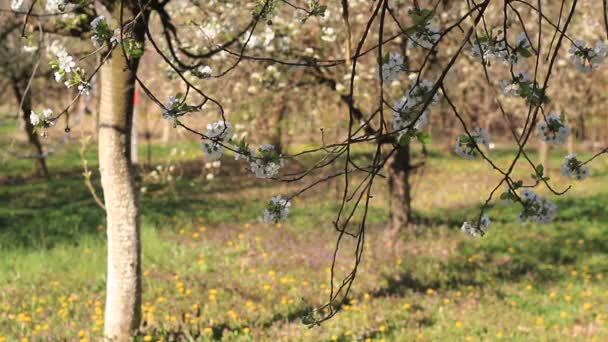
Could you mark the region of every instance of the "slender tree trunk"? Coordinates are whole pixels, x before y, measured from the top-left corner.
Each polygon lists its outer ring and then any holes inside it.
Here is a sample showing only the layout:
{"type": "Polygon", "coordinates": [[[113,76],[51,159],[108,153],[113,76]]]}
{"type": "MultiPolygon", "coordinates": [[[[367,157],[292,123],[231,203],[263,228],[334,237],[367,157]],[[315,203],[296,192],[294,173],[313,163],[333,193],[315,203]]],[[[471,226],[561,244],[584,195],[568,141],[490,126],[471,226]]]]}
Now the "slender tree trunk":
{"type": "Polygon", "coordinates": [[[410,161],[410,154],[409,145],[399,147],[399,148],[387,163],[388,189],[389,193],[390,209],[390,230],[393,234],[403,230],[408,224],[411,218],[411,197],[409,179],[409,173],[411,168],[410,161]]]}
{"type": "Polygon", "coordinates": [[[49,172],[47,167],[43,149],[38,136],[34,131],[34,127],[31,123],[29,116],[32,110],[31,103],[31,96],[29,91],[24,97],[19,86],[19,82],[15,80],[12,80],[13,91],[18,102],[22,103],[21,108],[25,132],[33,151],[35,164],[35,169],[36,175],[40,176],[49,177],[49,172]]]}
{"type": "Polygon", "coordinates": [[[283,102],[278,112],[275,129],[274,135],[272,139],[275,150],[279,153],[283,153],[283,129],[284,121],[287,111],[287,105],[283,102]]]}
{"type": "Polygon", "coordinates": [[[135,82],[134,75],[128,68],[122,49],[118,48],[100,70],[101,80],[99,119],[99,163],[107,217],[107,289],[104,332],[105,339],[112,341],[130,341],[134,332],[139,326],[141,315],[141,263],[140,254],[141,250],[138,201],[134,185],[133,169],[130,160],[130,142],[133,112],[133,99],[135,82]]]}

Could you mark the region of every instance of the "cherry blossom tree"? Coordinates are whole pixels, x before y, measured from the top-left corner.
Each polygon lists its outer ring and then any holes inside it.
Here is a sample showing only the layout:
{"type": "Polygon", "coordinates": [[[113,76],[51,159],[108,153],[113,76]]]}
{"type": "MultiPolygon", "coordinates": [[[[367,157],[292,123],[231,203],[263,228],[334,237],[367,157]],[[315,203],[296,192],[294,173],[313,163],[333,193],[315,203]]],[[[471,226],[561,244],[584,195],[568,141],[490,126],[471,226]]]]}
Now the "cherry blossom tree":
{"type": "MultiPolygon", "coordinates": [[[[560,214],[550,197],[563,195],[572,187],[554,183],[545,173],[544,166],[533,162],[525,148],[536,137],[550,144],[562,144],[570,133],[565,114],[553,111],[552,99],[567,90],[549,85],[560,58],[569,57],[568,67],[587,75],[600,69],[608,53],[608,49],[599,36],[594,44],[573,38],[578,0],[562,1],[558,6],[515,0],[498,2],[468,0],[453,4],[442,1],[344,0],[339,2],[271,0],[247,1],[237,6],[234,1],[120,0],[48,0],[43,4],[14,0],[12,10],[24,19],[24,34],[38,30],[90,38],[93,52],[76,59],[67,47],[56,47],[51,65],[55,80],[78,90],[78,96],[87,96],[92,76],[99,74],[101,83],[99,156],[108,228],[108,265],[105,338],[126,341],[140,325],[141,277],[138,203],[133,180],[129,143],[133,110],[133,92],[136,85],[157,105],[161,116],[173,127],[200,138],[202,154],[213,159],[227,158],[226,153],[243,163],[256,179],[300,184],[299,191],[273,196],[261,216],[269,223],[284,221],[298,196],[331,180],[341,180],[343,193],[332,225],[337,235],[328,302],[302,318],[305,324],[318,325],[334,316],[348,297],[363,258],[368,212],[376,184],[389,173],[389,186],[396,195],[391,209],[395,227],[405,224],[409,214],[409,186],[403,178],[415,166],[410,160],[410,149],[429,143],[433,113],[443,106],[460,125],[460,134],[453,137],[453,152],[464,159],[484,163],[500,177],[475,215],[461,225],[462,232],[481,237],[491,228],[490,205],[499,199],[512,202],[522,210],[515,220],[545,223],[560,214]],[[270,91],[280,89],[292,97],[301,97],[301,88],[322,96],[332,94],[344,105],[343,118],[336,123],[344,128],[342,136],[330,142],[322,131],[317,147],[290,154],[268,143],[250,141],[236,133],[228,98],[237,98],[243,93],[222,94],[233,75],[257,69],[252,79],[270,91]],[[479,72],[501,115],[497,118],[509,129],[510,142],[517,152],[506,166],[494,161],[489,151],[492,141],[488,128],[472,122],[462,106],[478,99],[462,96],[458,85],[466,82],[465,66],[479,72]],[[157,55],[181,87],[167,99],[159,98],[137,72],[143,53],[157,55]],[[356,245],[350,272],[340,280],[336,272],[337,253],[348,238],[356,245]],[[306,156],[314,157],[314,162],[287,173],[284,166],[306,156]],[[99,63],[92,71],[80,66],[81,59],[97,55],[99,63]],[[360,163],[353,152],[360,146],[369,147],[368,160],[360,163]],[[514,172],[516,166],[529,168],[532,175],[524,180],[514,172]],[[202,127],[190,118],[199,113],[212,118],[202,127]],[[544,188],[550,195],[541,195],[537,188],[544,188]]],[[[560,172],[578,181],[588,176],[592,160],[608,151],[605,147],[583,161],[573,154],[566,155],[560,172]]],[[[30,122],[41,130],[48,129],[71,109],[71,103],[59,112],[33,110],[30,122]]],[[[247,95],[256,98],[256,90],[247,95]]]]}

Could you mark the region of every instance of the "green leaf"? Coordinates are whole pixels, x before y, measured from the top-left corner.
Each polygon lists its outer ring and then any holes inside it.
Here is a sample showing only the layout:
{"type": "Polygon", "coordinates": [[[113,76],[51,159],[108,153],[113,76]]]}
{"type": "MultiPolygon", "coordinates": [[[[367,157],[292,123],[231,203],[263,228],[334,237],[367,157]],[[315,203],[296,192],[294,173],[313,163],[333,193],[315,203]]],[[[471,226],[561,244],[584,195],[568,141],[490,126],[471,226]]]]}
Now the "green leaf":
{"type": "Polygon", "coordinates": [[[406,133],[404,135],[403,133],[399,139],[399,145],[401,146],[405,146],[409,144],[411,139],[410,135],[406,133]]]}
{"type": "Polygon", "coordinates": [[[520,47],[516,50],[522,57],[527,58],[532,57],[532,53],[527,49],[520,47]]]}
{"type": "Polygon", "coordinates": [[[417,131],[416,134],[416,138],[424,145],[425,145],[431,142],[431,138],[429,134],[429,133],[422,131],[417,131]]]}
{"type": "Polygon", "coordinates": [[[544,170],[544,166],[542,164],[538,164],[536,167],[536,172],[538,176],[542,178],[543,176],[544,170]]]}

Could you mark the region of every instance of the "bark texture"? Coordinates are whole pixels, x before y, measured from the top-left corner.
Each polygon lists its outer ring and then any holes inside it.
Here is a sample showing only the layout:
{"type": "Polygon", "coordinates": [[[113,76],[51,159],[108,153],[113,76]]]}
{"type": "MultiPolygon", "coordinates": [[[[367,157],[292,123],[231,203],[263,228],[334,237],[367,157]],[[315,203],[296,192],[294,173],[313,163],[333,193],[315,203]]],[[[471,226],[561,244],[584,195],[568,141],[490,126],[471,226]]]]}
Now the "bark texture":
{"type": "Polygon", "coordinates": [[[111,58],[101,67],[101,90],[99,114],[99,163],[107,217],[107,289],[104,332],[105,339],[109,341],[130,341],[134,331],[139,327],[141,316],[141,266],[140,254],[141,250],[138,201],[134,185],[133,171],[130,161],[130,147],[131,125],[133,114],[134,75],[129,69],[121,49],[116,49],[111,58]]]}
{"type": "Polygon", "coordinates": [[[388,187],[390,206],[390,231],[395,234],[406,227],[410,221],[411,217],[411,198],[409,178],[409,174],[411,167],[409,145],[400,146],[393,156],[387,162],[388,187]]]}

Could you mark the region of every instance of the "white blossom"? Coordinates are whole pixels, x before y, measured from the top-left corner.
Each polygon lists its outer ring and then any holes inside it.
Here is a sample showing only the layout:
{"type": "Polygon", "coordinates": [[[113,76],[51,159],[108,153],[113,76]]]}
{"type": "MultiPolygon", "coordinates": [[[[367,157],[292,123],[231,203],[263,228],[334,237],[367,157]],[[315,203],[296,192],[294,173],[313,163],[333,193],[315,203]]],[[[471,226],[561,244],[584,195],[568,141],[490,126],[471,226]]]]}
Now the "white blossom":
{"type": "Polygon", "coordinates": [[[399,73],[404,71],[405,69],[403,57],[397,53],[390,53],[386,62],[382,64],[382,78],[384,82],[389,82],[395,79],[399,73]]]}
{"type": "Polygon", "coordinates": [[[278,223],[284,220],[288,216],[291,204],[288,200],[283,198],[280,196],[273,196],[270,201],[267,205],[264,211],[264,223],[278,223]]]}
{"type": "Polygon", "coordinates": [[[205,135],[210,138],[225,141],[229,141],[234,135],[234,130],[230,122],[223,120],[216,121],[218,122],[211,123],[207,125],[207,131],[205,135]]]}
{"type": "Polygon", "coordinates": [[[506,80],[502,80],[499,82],[499,86],[504,94],[508,96],[512,96],[512,97],[520,95],[520,83],[524,83],[529,84],[531,81],[531,77],[529,73],[524,71],[514,72],[514,79],[511,81],[506,80]]]}
{"type": "Polygon", "coordinates": [[[258,149],[259,153],[252,151],[250,153],[249,159],[251,171],[254,173],[257,178],[271,178],[276,176],[284,163],[282,156],[275,151],[275,147],[270,144],[264,144],[258,149]]]}
{"type": "Polygon", "coordinates": [[[89,96],[91,87],[90,83],[86,82],[82,82],[77,86],[80,95],[89,96]]]}
{"type": "Polygon", "coordinates": [[[66,74],[72,72],[76,65],[74,58],[70,55],[63,49],[59,49],[56,54],[57,59],[57,63],[56,67],[57,69],[54,74],[55,79],[57,82],[61,81],[66,74]]]}
{"type": "Polygon", "coordinates": [[[328,42],[333,42],[336,40],[337,36],[335,30],[331,27],[323,27],[322,30],[321,40],[328,42]]]}
{"type": "Polygon", "coordinates": [[[66,4],[66,0],[46,0],[45,9],[48,12],[56,13],[59,11],[63,12],[65,10],[66,4]]]}
{"type": "Polygon", "coordinates": [[[546,116],[546,120],[539,123],[537,126],[538,131],[541,139],[549,144],[560,144],[565,142],[569,133],[569,129],[565,125],[559,115],[551,113],[546,116]]]}
{"type": "Polygon", "coordinates": [[[583,165],[576,157],[576,154],[570,154],[565,157],[564,163],[560,166],[561,173],[565,176],[578,180],[582,180],[588,177],[589,173],[589,168],[587,165],[583,165]]]}
{"type": "Polygon", "coordinates": [[[20,10],[24,0],[12,0],[11,3],[11,9],[14,11],[18,11],[20,10]]]}
{"type": "Polygon", "coordinates": [[[465,221],[461,227],[461,230],[466,234],[473,236],[484,235],[488,230],[491,223],[489,217],[484,213],[479,220],[479,225],[476,223],[470,223],[465,221]]]}
{"type": "Polygon", "coordinates": [[[165,106],[166,110],[163,110],[162,117],[163,119],[167,120],[171,123],[173,127],[176,127],[177,123],[177,116],[178,116],[176,111],[181,101],[180,97],[174,96],[170,96],[168,101],[165,106]]]}
{"type": "Polygon", "coordinates": [[[430,49],[437,43],[441,36],[439,27],[429,22],[427,22],[424,27],[418,30],[410,36],[410,40],[408,40],[408,49],[416,46],[422,46],[423,48],[430,49]]]}
{"type": "Polygon", "coordinates": [[[557,207],[552,201],[543,198],[528,188],[524,188],[519,194],[524,208],[518,217],[520,221],[525,221],[527,220],[539,223],[546,223],[552,221],[556,214],[557,207]]]}
{"type": "Polygon", "coordinates": [[[412,128],[416,130],[422,129],[428,122],[428,106],[439,103],[439,97],[436,91],[433,95],[428,105],[422,113],[420,113],[426,101],[429,101],[433,87],[433,83],[428,80],[419,80],[415,77],[414,83],[410,88],[405,96],[398,100],[393,107],[392,118],[393,129],[401,131],[405,135],[404,128],[412,128]]]}
{"type": "Polygon", "coordinates": [[[103,44],[105,39],[110,35],[110,31],[108,27],[107,22],[104,16],[98,16],[91,22],[91,26],[93,30],[94,34],[92,35],[91,39],[95,47],[101,47],[103,44]]]}
{"type": "Polygon", "coordinates": [[[201,144],[201,150],[207,154],[211,159],[217,159],[221,158],[223,154],[225,149],[220,143],[213,141],[206,141],[201,144]]]}
{"type": "Polygon", "coordinates": [[[230,122],[223,120],[221,120],[216,122],[208,124],[207,127],[206,136],[212,141],[204,141],[201,146],[201,148],[210,158],[214,159],[218,159],[224,154],[225,148],[221,143],[227,143],[231,140],[234,135],[234,131],[232,126],[230,122]]]}
{"type": "Polygon", "coordinates": [[[210,78],[212,75],[212,69],[210,66],[206,65],[202,65],[198,67],[197,67],[194,74],[198,76],[199,77],[206,79],[206,78],[210,78]]]}
{"type": "Polygon", "coordinates": [[[490,65],[494,61],[497,59],[501,59],[505,60],[508,56],[506,45],[504,41],[499,41],[477,42],[476,40],[472,42],[472,48],[470,52],[470,55],[479,61],[486,65],[490,65]]]}
{"type": "Polygon", "coordinates": [[[585,41],[577,40],[568,51],[570,54],[570,59],[574,62],[577,69],[584,72],[589,72],[594,69],[598,68],[599,65],[603,63],[608,53],[608,46],[603,41],[599,40],[596,43],[595,47],[587,47],[585,41]]]}
{"type": "Polygon", "coordinates": [[[457,137],[455,145],[453,149],[456,154],[466,159],[472,159],[476,158],[477,154],[477,148],[479,145],[483,145],[489,148],[490,144],[490,139],[488,133],[483,129],[479,127],[475,128],[470,137],[466,135],[459,136],[457,137]]]}
{"type": "Polygon", "coordinates": [[[46,127],[52,126],[54,123],[51,119],[53,115],[53,111],[52,110],[47,108],[38,113],[32,110],[30,114],[30,121],[33,126],[37,126],[46,127]]]}

